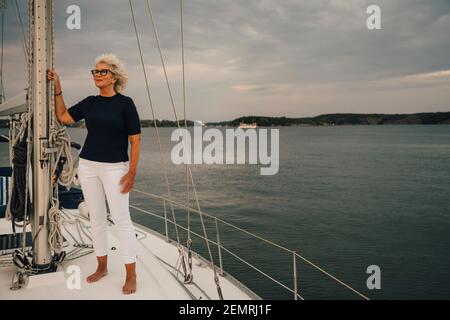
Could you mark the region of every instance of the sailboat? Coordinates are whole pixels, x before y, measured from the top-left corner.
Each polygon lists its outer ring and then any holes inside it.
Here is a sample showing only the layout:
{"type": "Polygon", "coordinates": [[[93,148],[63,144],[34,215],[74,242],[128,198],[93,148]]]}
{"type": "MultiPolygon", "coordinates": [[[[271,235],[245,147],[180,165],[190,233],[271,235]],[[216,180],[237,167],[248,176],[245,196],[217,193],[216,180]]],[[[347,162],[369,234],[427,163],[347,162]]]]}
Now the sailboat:
{"type": "MultiPolygon", "coordinates": [[[[205,300],[214,299],[258,300],[262,297],[245,285],[245,279],[238,279],[223,269],[223,256],[225,252],[263,276],[270,284],[282,287],[295,299],[303,299],[299,289],[297,263],[302,261],[322,272],[363,298],[367,297],[322,269],[296,252],[277,244],[204,212],[200,206],[190,165],[186,164],[186,179],[195,196],[195,208],[190,205],[189,196],[186,204],[175,201],[171,195],[170,184],[166,176],[167,195],[158,195],[136,189],[132,191],[147,197],[151,201],[161,203],[162,212],[152,212],[131,204],[133,210],[160,219],[164,224],[163,232],[135,223],[136,235],[139,245],[138,258],[136,267],[139,278],[137,293],[125,297],[120,290],[123,279],[123,266],[118,250],[120,245],[113,221],[109,220],[108,233],[109,244],[108,261],[110,271],[107,278],[92,285],[85,282],[85,278],[96,266],[90,231],[89,214],[76,180],[76,162],[72,153],[81,146],[71,141],[66,129],[57,120],[54,113],[53,86],[46,79],[46,70],[53,69],[53,0],[28,0],[28,19],[29,23],[27,53],[29,80],[26,92],[6,101],[0,100],[0,116],[9,116],[9,136],[4,138],[8,143],[10,166],[0,168],[0,299],[148,299],[205,300]],[[292,256],[292,286],[287,286],[223,245],[220,231],[223,224],[292,256]],[[200,222],[198,233],[191,229],[190,222],[186,228],[175,217],[181,210],[186,214],[188,223],[192,215],[197,215],[200,222]],[[195,251],[193,245],[197,240],[204,242],[206,257],[195,251]],[[205,226],[205,219],[212,221],[216,227],[213,234],[205,226]],[[180,235],[181,231],[186,232],[187,242],[182,244],[180,235]]],[[[129,0],[145,78],[145,69],[132,1],[129,0]]],[[[164,70],[164,62],[150,5],[147,1],[164,70]]],[[[0,4],[1,11],[6,8],[3,0],[0,4]]],[[[173,109],[175,117],[180,128],[175,107],[173,109]]],[[[180,5],[183,18],[183,0],[180,5]]],[[[153,120],[158,138],[158,128],[153,120]]]]}

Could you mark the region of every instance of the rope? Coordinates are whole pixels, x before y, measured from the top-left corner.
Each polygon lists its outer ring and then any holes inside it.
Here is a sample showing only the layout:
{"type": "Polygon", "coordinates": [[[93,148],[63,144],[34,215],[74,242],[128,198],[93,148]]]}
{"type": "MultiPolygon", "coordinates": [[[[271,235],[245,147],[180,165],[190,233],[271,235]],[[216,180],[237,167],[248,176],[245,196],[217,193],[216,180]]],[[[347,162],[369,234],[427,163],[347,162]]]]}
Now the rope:
{"type": "Polygon", "coordinates": [[[49,219],[49,229],[48,242],[51,250],[59,254],[62,250],[63,242],[63,237],[61,231],[61,226],[60,222],[61,218],[59,207],[59,201],[56,197],[52,197],[52,205],[48,211],[49,219]]]}
{"type": "Polygon", "coordinates": [[[26,142],[27,127],[28,121],[28,117],[27,113],[23,113],[20,117],[20,125],[18,129],[19,132],[16,134],[10,134],[10,146],[9,155],[11,160],[11,164],[13,164],[14,154],[14,146],[19,144],[20,142],[25,140],[26,142]]]}
{"type": "Polygon", "coordinates": [[[52,125],[50,131],[49,138],[51,145],[55,146],[59,149],[55,161],[55,165],[52,172],[51,176],[53,182],[57,181],[61,185],[66,187],[70,187],[75,180],[74,175],[74,162],[71,150],[71,141],[66,129],[57,121],[55,117],[52,117],[52,125]]]}
{"type": "MultiPolygon", "coordinates": [[[[29,97],[28,101],[28,111],[26,116],[27,124],[27,128],[31,128],[31,122],[33,114],[32,109],[32,100],[33,98],[31,93],[32,89],[32,72],[30,67],[34,64],[31,55],[27,55],[28,63],[28,79],[27,96],[29,97]]],[[[32,35],[32,25],[31,21],[33,21],[33,0],[28,0],[28,34],[29,38],[28,38],[30,50],[32,50],[34,46],[34,43],[32,35]]],[[[32,140],[29,134],[27,137],[27,158],[26,181],[26,189],[24,190],[29,190],[29,172],[31,165],[32,140]]],[[[25,220],[23,224],[22,250],[23,254],[26,252],[26,228],[29,223],[31,223],[31,220],[25,220]]],[[[28,191],[25,194],[25,201],[26,207],[29,201],[28,196],[28,191]]]]}
{"type": "Polygon", "coordinates": [[[79,247],[92,247],[92,244],[86,243],[81,235],[79,227],[82,231],[92,242],[92,238],[86,233],[85,229],[87,228],[85,224],[78,218],[73,219],[75,220],[69,220],[63,219],[61,223],[64,229],[79,247]],[[79,237],[79,240],[67,229],[66,224],[75,224],[76,226],[79,237]]]}
{"type": "Polygon", "coordinates": [[[87,226],[82,220],[82,219],[77,217],[71,213],[62,211],[59,211],[63,217],[61,220],[61,224],[65,231],[73,240],[77,248],[66,254],[66,260],[68,261],[73,260],[86,255],[90,254],[94,252],[92,242],[92,238],[86,230],[88,230],[87,226]],[[66,226],[68,224],[75,225],[79,238],[75,237],[68,229],[66,226]],[[92,243],[86,243],[82,236],[82,232],[91,242],[92,243]],[[84,250],[88,250],[85,253],[79,253],[84,250]]]}
{"type": "Polygon", "coordinates": [[[26,214],[29,213],[25,208],[27,203],[26,198],[27,190],[27,173],[26,175],[27,167],[27,144],[26,140],[28,130],[26,130],[25,135],[22,140],[17,141],[13,146],[13,165],[12,192],[10,202],[10,212],[14,222],[18,221],[19,222],[26,220],[26,214]]]}
{"type": "MultiPolygon", "coordinates": [[[[158,34],[151,7],[149,1],[147,0],[148,9],[153,27],[155,38],[157,43],[161,61],[170,98],[173,111],[177,126],[181,133],[181,128],[179,122],[177,113],[175,107],[173,97],[168,78],[161,47],[158,34]]],[[[195,197],[196,202],[198,209],[203,231],[205,238],[208,238],[206,228],[204,222],[203,216],[201,212],[200,206],[191,168],[189,161],[187,166],[195,197]]],[[[222,300],[220,289],[219,282],[216,269],[209,242],[206,242],[208,252],[214,274],[214,281],[216,282],[219,295],[222,300]]],[[[183,138],[182,141],[184,150],[186,150],[185,142],[183,138]]],[[[170,199],[172,198],[169,194],[170,199]]]]}

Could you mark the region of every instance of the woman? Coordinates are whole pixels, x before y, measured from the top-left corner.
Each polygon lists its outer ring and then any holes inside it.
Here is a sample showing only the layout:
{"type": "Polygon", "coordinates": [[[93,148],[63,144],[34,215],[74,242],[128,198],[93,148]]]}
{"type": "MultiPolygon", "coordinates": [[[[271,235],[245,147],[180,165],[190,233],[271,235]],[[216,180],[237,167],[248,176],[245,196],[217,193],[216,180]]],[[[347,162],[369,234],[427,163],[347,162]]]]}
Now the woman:
{"type": "Polygon", "coordinates": [[[129,209],[129,193],[134,183],[137,169],[140,146],[140,119],[132,99],[121,94],[128,80],[127,71],[117,57],[111,54],[105,54],[96,58],[95,69],[91,71],[95,85],[99,90],[99,95],[87,97],[69,109],[66,108],[58,75],[54,70],[48,70],[48,79],[54,81],[55,103],[56,116],[62,124],[71,124],[85,118],[88,133],[80,157],[78,168],[78,176],[91,221],[93,244],[98,264],[97,270],[87,278],[87,282],[92,283],[107,275],[107,215],[105,201],[105,195],[108,202],[113,221],[118,231],[126,273],[126,279],[122,290],[124,294],[130,294],[136,292],[136,273],[135,269],[137,244],[133,225],[131,221],[129,209]],[[130,160],[128,156],[128,140],[131,144],[130,160]]]}

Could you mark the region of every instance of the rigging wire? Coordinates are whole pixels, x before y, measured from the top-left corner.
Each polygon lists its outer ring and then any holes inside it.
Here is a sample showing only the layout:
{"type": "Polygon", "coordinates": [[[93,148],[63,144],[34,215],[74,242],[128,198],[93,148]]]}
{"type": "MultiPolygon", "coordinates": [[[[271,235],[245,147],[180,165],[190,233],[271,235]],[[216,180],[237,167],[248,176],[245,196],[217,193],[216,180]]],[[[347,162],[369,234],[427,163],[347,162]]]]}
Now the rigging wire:
{"type": "MultiPolygon", "coordinates": [[[[133,23],[138,46],[141,63],[142,68],[145,80],[146,87],[153,120],[153,124],[155,128],[156,132],[163,170],[166,187],[169,198],[172,198],[171,193],[170,183],[169,183],[167,166],[164,157],[164,152],[160,137],[159,131],[157,123],[152,100],[149,87],[149,83],[144,61],[143,56],[139,34],[137,27],[135,15],[133,6],[131,0],[129,0],[129,3],[132,15],[133,23]]],[[[176,218],[173,206],[174,205],[170,204],[170,208],[172,213],[172,218],[174,222],[177,244],[177,248],[179,253],[182,257],[182,264],[185,274],[185,278],[186,282],[190,282],[190,278],[186,271],[185,259],[184,250],[180,242],[180,238],[178,228],[176,222],[176,218]]]]}
{"type": "Polygon", "coordinates": [[[26,41],[26,37],[24,31],[23,23],[19,7],[17,0],[15,0],[15,9],[17,20],[18,26],[20,31],[21,37],[22,42],[21,43],[26,61],[29,55],[28,47],[26,41]]]}
{"type": "MultiPolygon", "coordinates": [[[[190,195],[189,172],[187,154],[185,151],[186,158],[186,162],[185,166],[186,172],[186,201],[187,209],[186,207],[187,219],[187,238],[188,258],[189,276],[191,282],[193,277],[192,272],[192,248],[191,227],[190,204],[190,195]]],[[[186,104],[186,94],[185,71],[185,67],[184,32],[184,9],[183,0],[180,0],[180,21],[181,47],[182,69],[182,87],[183,107],[183,111],[185,131],[187,135],[187,131],[186,104]]]]}
{"type": "MultiPolygon", "coordinates": [[[[172,198],[171,194],[170,183],[169,183],[167,166],[164,157],[164,152],[160,137],[159,131],[157,123],[152,100],[149,87],[149,83],[144,61],[143,56],[139,34],[137,27],[135,15],[133,6],[131,0],[129,0],[129,3],[132,15],[134,28],[138,46],[141,63],[142,68],[145,80],[146,87],[154,125],[156,132],[163,170],[166,187],[169,198],[172,198]]],[[[185,274],[185,280],[188,281],[190,280],[187,274],[186,269],[185,261],[184,250],[180,242],[180,238],[178,229],[177,224],[175,224],[175,229],[177,244],[177,248],[179,253],[182,257],[182,264],[185,274]]],[[[173,206],[174,205],[170,204],[170,208],[172,213],[172,217],[175,223],[176,223],[176,218],[173,206]]]]}
{"type": "MultiPolygon", "coordinates": [[[[172,93],[169,82],[166,68],[157,30],[155,20],[153,17],[153,13],[150,5],[149,0],[147,0],[148,9],[153,27],[155,38],[157,43],[161,61],[164,72],[166,83],[168,90],[174,115],[178,129],[181,133],[181,129],[179,121],[177,112],[175,106],[172,93]]],[[[197,192],[191,169],[190,163],[187,161],[188,166],[187,166],[190,178],[192,185],[195,198],[204,235],[208,239],[207,231],[205,226],[202,212],[200,206],[197,192]]],[[[216,283],[220,299],[223,299],[219,283],[219,279],[217,275],[217,272],[209,242],[206,242],[207,249],[209,256],[214,275],[214,280],[216,283]]],[[[186,150],[185,142],[183,138],[182,141],[184,150],[186,150]]]]}

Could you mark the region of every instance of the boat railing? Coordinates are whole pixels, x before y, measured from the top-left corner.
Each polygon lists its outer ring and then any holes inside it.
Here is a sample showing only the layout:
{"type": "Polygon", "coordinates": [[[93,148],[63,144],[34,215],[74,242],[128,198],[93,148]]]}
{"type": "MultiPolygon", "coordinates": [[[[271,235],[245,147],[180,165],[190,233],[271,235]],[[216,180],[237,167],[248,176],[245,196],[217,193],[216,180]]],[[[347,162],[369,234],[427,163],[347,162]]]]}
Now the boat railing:
{"type": "Polygon", "coordinates": [[[292,294],[295,300],[304,299],[300,294],[298,285],[299,279],[297,268],[297,263],[299,259],[321,273],[325,275],[363,299],[369,300],[369,298],[348,284],[334,276],[297,252],[258,235],[210,214],[174,200],[169,198],[140,190],[134,188],[132,191],[161,201],[163,208],[163,216],[141,208],[135,205],[130,204],[130,207],[136,210],[150,215],[159,219],[164,220],[164,225],[166,241],[170,241],[169,223],[183,230],[188,231],[186,227],[169,219],[167,211],[170,204],[176,207],[193,212],[213,220],[215,226],[216,240],[206,238],[202,235],[190,229],[190,233],[201,239],[208,242],[217,248],[217,255],[219,259],[219,265],[217,266],[221,275],[224,275],[223,260],[223,256],[222,252],[226,252],[255,271],[292,294]],[[231,250],[223,246],[220,233],[221,225],[227,226],[248,236],[271,246],[290,255],[292,260],[292,287],[289,287],[254,265],[231,250]]]}

